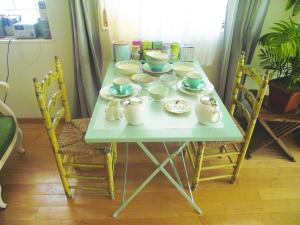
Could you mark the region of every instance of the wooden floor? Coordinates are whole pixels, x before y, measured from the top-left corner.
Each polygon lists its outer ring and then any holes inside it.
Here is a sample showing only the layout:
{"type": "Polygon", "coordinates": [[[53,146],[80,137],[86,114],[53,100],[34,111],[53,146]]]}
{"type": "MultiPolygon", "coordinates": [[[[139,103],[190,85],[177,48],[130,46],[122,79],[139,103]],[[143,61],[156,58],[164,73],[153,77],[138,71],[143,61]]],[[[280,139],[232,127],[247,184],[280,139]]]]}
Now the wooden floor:
{"type": "MultiPolygon", "coordinates": [[[[290,162],[280,153],[275,145],[254,153],[252,159],[246,161],[240,175],[240,179],[234,185],[224,181],[212,181],[201,183],[199,188],[194,194],[196,200],[204,211],[204,215],[200,216],[195,213],[189,205],[169,183],[162,175],[157,176],[147,187],[120,215],[116,220],[111,217],[112,213],[119,206],[124,157],[124,152],[121,145],[119,152],[119,161],[116,174],[116,200],[111,200],[98,194],[86,193],[76,193],[72,199],[67,199],[64,194],[46,134],[42,125],[38,123],[32,124],[21,124],[24,134],[24,145],[26,149],[26,154],[21,156],[14,152],[1,172],[0,177],[0,182],[3,186],[3,197],[8,204],[6,210],[0,210],[0,225],[15,225],[93,225],[98,224],[109,225],[113,224],[160,225],[188,225],[193,224],[216,225],[234,224],[239,225],[254,225],[258,224],[277,225],[293,225],[300,224],[300,149],[291,136],[287,137],[287,144],[291,149],[298,162],[290,162]]],[[[131,145],[129,160],[128,192],[132,191],[154,168],[152,164],[136,147],[131,145]]],[[[166,156],[158,153],[163,149],[158,145],[152,145],[154,153],[160,158],[166,156]]],[[[178,157],[177,163],[183,172],[178,157]]]]}

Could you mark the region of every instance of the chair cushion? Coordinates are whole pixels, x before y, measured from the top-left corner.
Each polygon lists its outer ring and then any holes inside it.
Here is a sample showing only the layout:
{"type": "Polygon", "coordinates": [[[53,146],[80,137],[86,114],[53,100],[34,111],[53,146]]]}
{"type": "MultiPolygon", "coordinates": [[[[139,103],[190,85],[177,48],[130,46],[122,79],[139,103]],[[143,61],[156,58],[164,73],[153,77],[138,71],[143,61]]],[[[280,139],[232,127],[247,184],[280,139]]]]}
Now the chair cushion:
{"type": "Polygon", "coordinates": [[[65,124],[60,135],[59,136],[58,140],[60,152],[63,154],[84,155],[90,155],[92,154],[97,155],[102,154],[106,151],[109,151],[109,144],[89,144],[85,143],[84,138],[89,122],[89,118],[85,118],[83,119],[77,119],[71,120],[71,122],[65,124]]]}
{"type": "Polygon", "coordinates": [[[12,116],[0,116],[0,156],[0,160],[4,154],[11,143],[14,137],[16,129],[16,125],[14,120],[12,116]]]}

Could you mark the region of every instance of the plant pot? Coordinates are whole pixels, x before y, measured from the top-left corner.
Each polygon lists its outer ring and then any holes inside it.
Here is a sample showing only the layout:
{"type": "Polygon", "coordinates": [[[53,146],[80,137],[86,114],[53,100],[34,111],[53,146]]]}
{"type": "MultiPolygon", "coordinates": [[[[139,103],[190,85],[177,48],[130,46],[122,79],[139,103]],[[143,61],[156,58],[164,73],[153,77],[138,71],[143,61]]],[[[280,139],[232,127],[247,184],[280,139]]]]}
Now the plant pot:
{"type": "Polygon", "coordinates": [[[279,113],[284,113],[295,110],[298,106],[300,102],[300,90],[294,91],[289,91],[287,88],[280,84],[280,79],[285,79],[283,78],[277,78],[279,79],[274,79],[270,81],[269,82],[269,103],[271,108],[275,111],[279,113]]]}

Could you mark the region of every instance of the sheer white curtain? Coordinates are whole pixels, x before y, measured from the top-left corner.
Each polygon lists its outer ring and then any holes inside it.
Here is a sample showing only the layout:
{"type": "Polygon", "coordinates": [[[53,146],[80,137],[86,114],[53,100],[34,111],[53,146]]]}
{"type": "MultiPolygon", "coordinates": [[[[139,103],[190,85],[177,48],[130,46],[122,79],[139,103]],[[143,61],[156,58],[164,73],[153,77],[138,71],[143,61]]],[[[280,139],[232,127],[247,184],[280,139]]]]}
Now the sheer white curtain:
{"type": "Polygon", "coordinates": [[[112,41],[123,40],[130,41],[136,39],[161,40],[165,42],[174,42],[194,44],[196,48],[196,57],[202,65],[208,65],[212,63],[216,54],[217,44],[219,40],[225,16],[227,0],[104,0],[104,7],[106,8],[110,33],[112,41]]]}

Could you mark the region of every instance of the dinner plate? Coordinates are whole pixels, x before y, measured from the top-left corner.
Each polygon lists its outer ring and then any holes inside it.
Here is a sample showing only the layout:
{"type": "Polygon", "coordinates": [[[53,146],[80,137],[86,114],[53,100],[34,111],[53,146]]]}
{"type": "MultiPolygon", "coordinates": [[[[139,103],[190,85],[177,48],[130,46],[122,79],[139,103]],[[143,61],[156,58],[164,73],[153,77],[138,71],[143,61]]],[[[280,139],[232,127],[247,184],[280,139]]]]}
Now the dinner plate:
{"type": "Polygon", "coordinates": [[[173,100],[166,102],[164,105],[165,108],[168,112],[176,114],[183,114],[189,112],[191,110],[191,106],[189,102],[182,100],[173,100]]]}
{"type": "Polygon", "coordinates": [[[144,64],[143,64],[142,68],[145,73],[152,75],[160,75],[166,73],[170,73],[168,72],[172,71],[172,68],[170,64],[168,63],[164,66],[163,70],[158,72],[156,71],[152,71],[151,67],[146,63],[144,64]]]}
{"type": "Polygon", "coordinates": [[[141,86],[140,86],[136,84],[132,84],[131,82],[130,86],[131,85],[133,89],[133,93],[131,95],[122,97],[115,96],[111,94],[110,89],[112,85],[110,84],[105,86],[101,88],[99,92],[99,96],[106,100],[121,99],[119,98],[125,99],[136,96],[139,94],[142,89],[141,86]]]}
{"type": "Polygon", "coordinates": [[[133,94],[134,90],[134,89],[131,85],[127,87],[129,88],[124,92],[126,93],[119,93],[118,90],[115,89],[113,85],[112,85],[109,90],[111,95],[115,97],[117,97],[122,98],[127,97],[133,94]]]}
{"type": "Polygon", "coordinates": [[[214,86],[209,82],[205,82],[206,87],[199,91],[192,91],[185,89],[184,85],[182,83],[183,80],[181,80],[177,83],[177,87],[179,91],[183,93],[188,95],[192,95],[196,96],[202,94],[207,94],[211,93],[214,89],[214,86]]]}
{"type": "Polygon", "coordinates": [[[197,88],[194,88],[189,85],[191,84],[188,84],[186,80],[183,80],[182,83],[183,87],[189,91],[199,91],[203,90],[203,87],[204,89],[206,85],[205,84],[203,80],[200,84],[199,84],[197,88]]]}
{"type": "Polygon", "coordinates": [[[149,75],[150,74],[141,73],[137,73],[139,74],[135,74],[131,76],[131,79],[135,82],[141,85],[142,86],[146,86],[151,84],[155,79],[154,77],[149,75]]]}

